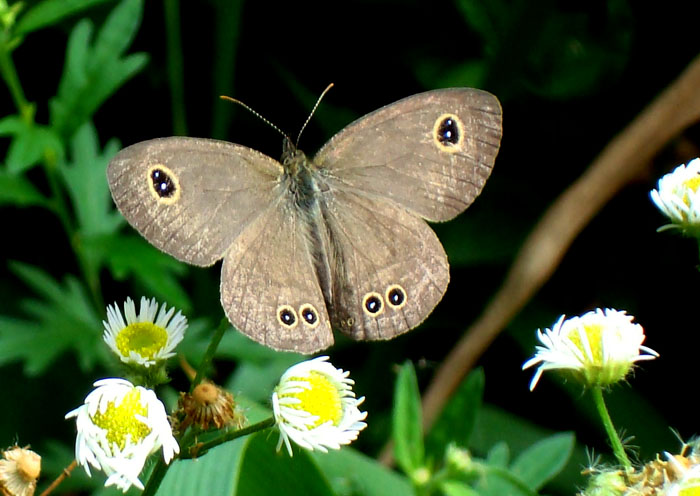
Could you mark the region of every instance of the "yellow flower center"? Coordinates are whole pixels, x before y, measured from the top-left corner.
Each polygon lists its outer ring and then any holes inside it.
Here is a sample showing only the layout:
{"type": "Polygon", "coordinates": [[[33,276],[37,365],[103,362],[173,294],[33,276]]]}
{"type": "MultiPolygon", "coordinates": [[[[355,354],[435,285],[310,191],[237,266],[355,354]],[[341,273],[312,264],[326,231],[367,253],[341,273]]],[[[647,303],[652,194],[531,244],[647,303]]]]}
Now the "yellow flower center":
{"type": "Polygon", "coordinates": [[[118,349],[123,356],[129,356],[132,351],[145,358],[150,359],[167,344],[168,334],[164,328],[151,322],[137,322],[129,325],[119,332],[116,338],[116,345],[118,349]]]}
{"type": "Polygon", "coordinates": [[[102,413],[98,411],[91,418],[95,425],[107,431],[107,439],[111,445],[116,444],[121,451],[126,447],[127,437],[129,435],[132,443],[137,443],[147,436],[152,430],[145,424],[134,417],[140,415],[147,418],[148,412],[148,408],[140,403],[140,391],[134,388],[124,396],[119,406],[115,406],[115,402],[109,402],[106,410],[102,413]]]}
{"type": "Polygon", "coordinates": [[[689,487],[682,488],[678,493],[679,496],[700,496],[700,481],[693,480],[689,487]]]}
{"type": "Polygon", "coordinates": [[[311,387],[298,393],[287,394],[283,395],[289,397],[294,397],[300,400],[301,403],[290,405],[293,408],[302,410],[319,417],[312,427],[316,427],[330,420],[335,426],[339,425],[343,414],[341,397],[338,389],[326,376],[315,371],[311,371],[307,377],[296,377],[290,378],[290,380],[307,382],[311,387]]]}
{"type": "Polygon", "coordinates": [[[684,186],[693,193],[692,195],[687,192],[687,190],[683,196],[683,200],[686,205],[690,206],[690,197],[697,193],[700,188],[700,173],[689,178],[682,182],[684,186]]]}
{"type": "MultiPolygon", "coordinates": [[[[583,329],[587,337],[592,356],[591,364],[596,365],[602,365],[603,360],[602,341],[602,334],[604,331],[603,325],[597,323],[583,325],[583,329]]],[[[571,341],[582,353],[584,357],[588,356],[586,349],[582,346],[581,337],[577,329],[573,329],[568,336],[571,341]]]]}

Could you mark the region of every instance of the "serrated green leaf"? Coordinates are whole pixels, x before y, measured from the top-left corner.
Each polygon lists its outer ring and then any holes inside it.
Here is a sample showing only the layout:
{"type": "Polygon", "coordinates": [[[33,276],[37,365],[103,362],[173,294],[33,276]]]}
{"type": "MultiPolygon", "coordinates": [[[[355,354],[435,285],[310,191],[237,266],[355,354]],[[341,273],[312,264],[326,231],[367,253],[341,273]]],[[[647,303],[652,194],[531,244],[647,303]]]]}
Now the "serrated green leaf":
{"type": "Polygon", "coordinates": [[[38,164],[42,159],[49,158],[55,163],[63,158],[63,147],[60,139],[51,128],[31,123],[24,123],[16,131],[8,149],[6,159],[6,165],[7,171],[14,174],[18,174],[23,172],[38,164]]]}
{"type": "Polygon", "coordinates": [[[566,465],[573,451],[576,437],[571,433],[559,433],[539,441],[520,454],[512,463],[511,470],[533,490],[538,490],[562,470],[566,465]]]}
{"type": "Polygon", "coordinates": [[[15,32],[18,35],[25,35],[33,31],[55,24],[64,19],[96,5],[112,0],[45,0],[35,5],[22,14],[16,25],[15,32]]]}
{"type": "Polygon", "coordinates": [[[4,171],[0,171],[0,205],[14,205],[23,207],[35,205],[46,205],[46,199],[24,176],[11,174],[4,171]]]}
{"type": "Polygon", "coordinates": [[[411,474],[424,465],[424,450],[422,426],[422,414],[419,390],[414,368],[411,362],[407,361],[400,369],[395,387],[393,411],[393,429],[394,453],[398,464],[406,474],[411,474]]]}
{"type": "Polygon", "coordinates": [[[4,316],[0,316],[0,366],[17,361],[23,360],[33,345],[34,346],[41,330],[38,323],[4,316]]]}
{"type": "MultiPolygon", "coordinates": [[[[70,350],[76,353],[80,367],[84,370],[91,369],[97,358],[96,343],[100,340],[102,329],[101,319],[95,314],[86,290],[79,281],[72,277],[67,277],[62,284],[56,281],[44,271],[32,266],[12,261],[9,268],[21,279],[43,298],[36,299],[25,299],[20,302],[20,308],[33,319],[24,321],[15,320],[14,329],[24,329],[21,333],[15,332],[10,335],[3,335],[3,345],[14,345],[15,355],[10,358],[23,361],[25,370],[28,375],[37,375],[44,372],[55,360],[58,356],[70,350]],[[21,339],[28,339],[31,335],[30,342],[26,343],[21,339]],[[16,345],[22,343],[21,348],[16,345]]],[[[5,323],[9,322],[9,318],[3,317],[5,323]]],[[[10,327],[4,327],[5,333],[10,327]]]]}
{"type": "Polygon", "coordinates": [[[140,24],[143,7],[142,0],[122,0],[112,11],[97,34],[92,50],[92,56],[87,65],[88,71],[93,72],[101,69],[100,61],[108,60],[124,53],[131,44],[140,24]]]}
{"type": "Polygon", "coordinates": [[[71,136],[76,129],[86,122],[105,100],[115,92],[117,88],[130,78],[145,65],[148,57],[144,54],[135,54],[122,59],[122,54],[129,46],[139,25],[143,6],[141,0],[122,0],[110,14],[96,35],[93,45],[89,44],[93,25],[86,19],[77,24],[70,35],[66,55],[66,61],[57,96],[50,101],[51,123],[63,136],[71,136]]]}
{"type": "Polygon", "coordinates": [[[187,313],[192,306],[189,297],[178,281],[178,276],[184,275],[188,269],[186,265],[170,256],[158,250],[140,237],[124,235],[112,235],[86,239],[85,243],[90,245],[88,249],[99,251],[102,255],[115,279],[122,280],[132,276],[150,293],[187,313]]]}
{"type": "Polygon", "coordinates": [[[429,457],[434,460],[440,460],[444,454],[446,448],[449,443],[454,443],[462,447],[467,447],[476,419],[477,414],[481,407],[485,380],[484,374],[481,369],[477,369],[464,379],[437,419],[426,438],[426,451],[429,457]]]}
{"type": "Polygon", "coordinates": [[[105,172],[108,162],[120,147],[116,141],[110,141],[105,148],[104,152],[100,152],[97,133],[91,122],[87,122],[79,128],[71,140],[71,151],[72,159],[71,163],[63,164],[60,169],[75,211],[78,222],[78,231],[81,236],[89,237],[114,233],[122,223],[121,216],[113,209],[111,197],[105,176],[105,172]]]}

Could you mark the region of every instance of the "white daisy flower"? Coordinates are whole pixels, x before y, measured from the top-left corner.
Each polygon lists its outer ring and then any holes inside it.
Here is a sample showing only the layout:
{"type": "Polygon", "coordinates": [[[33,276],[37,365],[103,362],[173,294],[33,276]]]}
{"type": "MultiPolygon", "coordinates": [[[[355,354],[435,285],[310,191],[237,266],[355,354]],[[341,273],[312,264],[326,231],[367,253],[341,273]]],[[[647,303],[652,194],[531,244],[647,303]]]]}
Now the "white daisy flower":
{"type": "Polygon", "coordinates": [[[187,319],[179,312],[173,317],[175,307],[168,309],[164,303],[158,312],[159,306],[155,299],[141,298],[140,311],[136,314],[134,302],[128,296],[124,306],[124,314],[126,318],[126,324],[116,303],[107,307],[107,322],[103,321],[104,327],[103,339],[112,350],[118,355],[122,362],[130,364],[136,364],[148,367],[175,355],[173,351],[177,344],[183,339],[187,324],[187,319]]]}
{"type": "Polygon", "coordinates": [[[336,449],[355,440],[361,430],[367,426],[364,420],[368,413],[359,411],[358,406],[364,401],[364,397],[357,399],[352,389],[354,381],[348,378],[349,373],[335,367],[327,361],[328,356],[323,356],[294,365],[284,373],[272,396],[273,412],[280,434],[277,450],[281,448],[283,441],[291,457],[292,451],[290,440],[306,449],[327,452],[328,448],[336,449]]]}
{"type": "Polygon", "coordinates": [[[133,485],[141,489],[145,488],[138,477],[148,456],[162,448],[164,460],[168,464],[179,451],[179,447],[174,437],[163,405],[152,390],[133,385],[127,380],[116,378],[110,378],[94,382],[95,389],[87,396],[83,405],[66,414],[66,418],[75,417],[77,427],[76,450],[76,459],[90,476],[90,465],[109,476],[104,486],[114,485],[125,492],[133,485]]]}
{"type": "Polygon", "coordinates": [[[6,450],[2,451],[2,457],[0,460],[0,494],[9,494],[13,496],[31,496],[35,493],[37,479],[41,471],[41,458],[38,454],[31,450],[14,446],[6,450]]]}
{"type": "Polygon", "coordinates": [[[695,158],[686,165],[682,164],[673,171],[665,175],[659,180],[657,189],[650,192],[651,199],[664,215],[668,217],[672,224],[663,225],[659,230],[674,228],[680,229],[687,234],[697,233],[700,228],[700,158],[695,158]]]}
{"type": "Polygon", "coordinates": [[[523,364],[523,369],[540,364],[529,386],[532,391],[545,370],[562,369],[568,371],[578,380],[589,386],[597,385],[606,386],[623,379],[631,369],[634,362],[653,359],[659,355],[653,350],[641,344],[645,341],[644,329],[638,324],[632,323],[633,317],[622,311],[611,309],[597,309],[581,316],[567,319],[562,315],[552,329],[538,330],[536,335],[543,346],[537,346],[535,356],[523,364]]]}

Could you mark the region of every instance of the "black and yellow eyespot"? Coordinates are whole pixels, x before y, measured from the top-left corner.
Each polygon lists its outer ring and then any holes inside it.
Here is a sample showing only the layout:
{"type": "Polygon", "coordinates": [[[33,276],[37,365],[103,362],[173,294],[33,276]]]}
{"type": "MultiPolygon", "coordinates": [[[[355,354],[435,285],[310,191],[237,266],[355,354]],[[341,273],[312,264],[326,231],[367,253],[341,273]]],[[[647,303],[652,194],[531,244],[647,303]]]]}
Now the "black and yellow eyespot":
{"type": "Polygon", "coordinates": [[[462,120],[454,114],[447,113],[439,116],[434,123],[433,132],[433,140],[435,144],[439,149],[450,153],[454,153],[462,150],[465,138],[464,125],[462,120]]]}
{"type": "Polygon", "coordinates": [[[303,304],[299,310],[299,314],[305,324],[312,328],[318,327],[320,320],[319,315],[317,311],[313,305],[309,304],[303,304]]]}
{"type": "Polygon", "coordinates": [[[383,312],[384,308],[384,304],[382,298],[380,294],[375,292],[370,292],[365,294],[362,301],[362,308],[365,313],[370,316],[375,317],[379,315],[383,312]]]}
{"type": "Polygon", "coordinates": [[[176,203],[179,200],[181,191],[177,175],[169,168],[161,164],[155,164],[148,169],[147,183],[150,191],[154,198],[160,203],[168,205],[176,203]]]}
{"type": "Polygon", "coordinates": [[[393,284],[388,287],[385,294],[386,301],[389,306],[395,309],[399,309],[403,307],[406,303],[407,299],[407,295],[403,287],[397,284],[393,284]]]}
{"type": "Polygon", "coordinates": [[[288,305],[281,305],[277,310],[277,319],[280,324],[290,329],[295,328],[298,324],[298,318],[294,308],[288,305]]]}

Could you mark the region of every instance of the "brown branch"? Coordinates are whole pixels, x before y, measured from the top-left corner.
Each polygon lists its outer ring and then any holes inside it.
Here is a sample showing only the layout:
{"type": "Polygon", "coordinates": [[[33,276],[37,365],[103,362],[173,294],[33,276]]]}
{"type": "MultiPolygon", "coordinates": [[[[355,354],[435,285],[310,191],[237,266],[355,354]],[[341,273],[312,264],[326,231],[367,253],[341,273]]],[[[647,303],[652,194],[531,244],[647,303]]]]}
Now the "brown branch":
{"type": "MultiPolygon", "coordinates": [[[[459,384],[485,350],[501,331],[552,275],[576,236],[617,192],[641,173],[650,161],[666,143],[690,125],[700,120],[700,55],[689,64],[685,71],[608,144],[583,174],[551,205],[524,243],[503,284],[480,316],[467,331],[439,367],[423,397],[424,427],[427,432],[459,384]]],[[[391,452],[386,448],[380,458],[385,463],[391,463],[391,452]]]]}
{"type": "Polygon", "coordinates": [[[76,468],[77,464],[77,460],[73,460],[68,467],[64,468],[60,475],[52,482],[50,486],[45,489],[39,496],[47,496],[54,491],[53,490],[57,488],[64,479],[70,476],[72,471],[76,468]]]}

